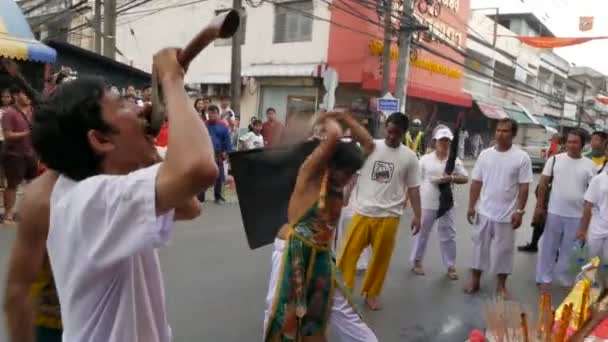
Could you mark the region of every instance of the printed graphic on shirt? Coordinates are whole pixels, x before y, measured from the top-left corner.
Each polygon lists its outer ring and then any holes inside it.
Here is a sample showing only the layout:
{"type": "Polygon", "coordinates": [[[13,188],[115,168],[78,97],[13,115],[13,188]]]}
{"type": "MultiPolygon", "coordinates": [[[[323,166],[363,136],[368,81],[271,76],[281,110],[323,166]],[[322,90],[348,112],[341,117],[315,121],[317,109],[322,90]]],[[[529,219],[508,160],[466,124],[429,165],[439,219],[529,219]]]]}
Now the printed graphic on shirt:
{"type": "Polygon", "coordinates": [[[384,183],[390,183],[392,178],[395,167],[393,163],[390,163],[382,161],[376,161],[374,164],[371,176],[373,181],[384,183]]]}

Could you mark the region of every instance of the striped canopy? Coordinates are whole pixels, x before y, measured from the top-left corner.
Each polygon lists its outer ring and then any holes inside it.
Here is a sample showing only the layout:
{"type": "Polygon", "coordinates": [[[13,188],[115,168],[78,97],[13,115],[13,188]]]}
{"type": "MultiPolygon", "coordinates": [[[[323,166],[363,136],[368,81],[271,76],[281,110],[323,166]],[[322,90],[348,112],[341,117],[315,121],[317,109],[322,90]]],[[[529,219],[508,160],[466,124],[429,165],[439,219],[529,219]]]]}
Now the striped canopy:
{"type": "Polygon", "coordinates": [[[13,0],[0,0],[0,57],[6,57],[14,59],[31,61],[45,63],[54,63],[57,54],[55,50],[43,44],[36,40],[30,28],[17,3],[13,0]]]}

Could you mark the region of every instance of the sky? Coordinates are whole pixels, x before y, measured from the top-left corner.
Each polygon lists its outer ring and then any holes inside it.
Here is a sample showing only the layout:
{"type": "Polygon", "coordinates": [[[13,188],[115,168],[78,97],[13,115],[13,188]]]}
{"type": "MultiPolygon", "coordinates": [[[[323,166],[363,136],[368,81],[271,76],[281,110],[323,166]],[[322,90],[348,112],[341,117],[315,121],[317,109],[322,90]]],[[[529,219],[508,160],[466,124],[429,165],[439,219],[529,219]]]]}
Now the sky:
{"type": "MultiPolygon", "coordinates": [[[[499,7],[501,12],[506,13],[532,12],[537,15],[556,36],[571,37],[604,36],[608,36],[608,0],[471,0],[471,9],[478,9],[488,7],[499,7]],[[594,25],[592,31],[582,32],[578,30],[580,16],[594,16],[594,25]]],[[[577,46],[553,49],[557,54],[578,66],[588,66],[608,76],[608,39],[591,41],[577,46]]]]}

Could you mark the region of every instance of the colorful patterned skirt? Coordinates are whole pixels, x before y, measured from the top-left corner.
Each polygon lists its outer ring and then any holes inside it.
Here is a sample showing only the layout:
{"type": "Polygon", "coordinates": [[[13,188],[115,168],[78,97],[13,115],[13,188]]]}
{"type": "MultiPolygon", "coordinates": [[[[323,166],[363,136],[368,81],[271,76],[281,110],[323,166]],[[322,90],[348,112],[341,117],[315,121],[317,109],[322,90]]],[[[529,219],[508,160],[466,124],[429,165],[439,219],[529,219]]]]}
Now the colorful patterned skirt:
{"type": "Polygon", "coordinates": [[[340,288],[353,307],[354,307],[352,299],[344,284],[336,266],[335,257],[330,248],[318,245],[305,238],[292,229],[282,252],[280,270],[275,289],[269,318],[266,327],[265,341],[298,342],[302,337],[324,335],[332,308],[334,293],[336,286],[340,288]]]}

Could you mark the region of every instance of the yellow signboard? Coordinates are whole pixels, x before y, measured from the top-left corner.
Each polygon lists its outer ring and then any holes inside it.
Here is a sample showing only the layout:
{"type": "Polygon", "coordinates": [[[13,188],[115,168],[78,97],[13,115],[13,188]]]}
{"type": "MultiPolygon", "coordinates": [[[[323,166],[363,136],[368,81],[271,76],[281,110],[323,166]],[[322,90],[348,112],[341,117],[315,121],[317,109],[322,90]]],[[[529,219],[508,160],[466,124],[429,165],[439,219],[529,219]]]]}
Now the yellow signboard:
{"type": "MultiPolygon", "coordinates": [[[[372,40],[369,45],[369,49],[371,54],[381,56],[383,53],[384,45],[382,41],[376,40],[372,40]]],[[[391,60],[396,60],[398,57],[398,49],[396,48],[391,47],[390,56],[391,60]]]]}
{"type": "Polygon", "coordinates": [[[419,68],[427,70],[433,72],[445,75],[452,78],[461,78],[463,73],[459,70],[450,67],[446,65],[440,64],[432,61],[420,59],[411,59],[410,61],[411,65],[419,68]]]}

